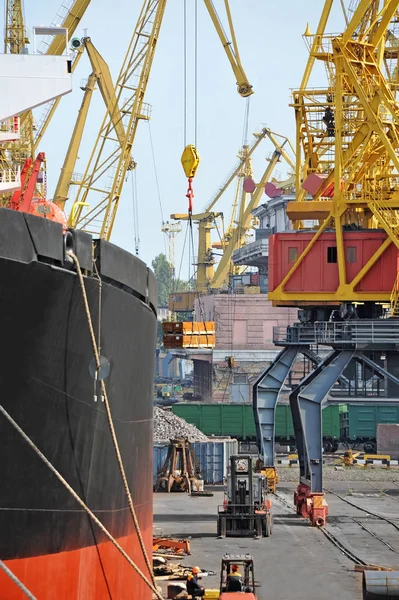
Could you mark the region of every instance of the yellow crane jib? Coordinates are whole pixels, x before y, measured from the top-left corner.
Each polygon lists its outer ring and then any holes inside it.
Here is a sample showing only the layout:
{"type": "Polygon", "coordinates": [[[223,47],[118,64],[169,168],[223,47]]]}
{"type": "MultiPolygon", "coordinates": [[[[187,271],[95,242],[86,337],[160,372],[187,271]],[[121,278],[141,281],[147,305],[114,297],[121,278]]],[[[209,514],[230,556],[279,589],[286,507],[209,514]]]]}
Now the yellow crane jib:
{"type": "Polygon", "coordinates": [[[181,157],[181,163],[183,167],[184,172],[188,179],[188,188],[186,196],[188,198],[189,204],[188,212],[191,217],[192,211],[192,200],[194,196],[194,192],[192,186],[192,181],[196,173],[200,160],[198,152],[194,145],[187,145],[184,150],[181,157]]]}

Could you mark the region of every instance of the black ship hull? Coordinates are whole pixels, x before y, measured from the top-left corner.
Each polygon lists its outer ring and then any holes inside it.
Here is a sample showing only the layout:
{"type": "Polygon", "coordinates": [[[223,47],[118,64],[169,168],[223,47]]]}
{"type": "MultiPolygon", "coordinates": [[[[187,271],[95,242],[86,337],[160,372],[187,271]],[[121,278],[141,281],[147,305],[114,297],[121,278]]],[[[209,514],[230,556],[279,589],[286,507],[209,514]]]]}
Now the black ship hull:
{"type": "MultiPolygon", "coordinates": [[[[93,351],[81,287],[74,267],[68,263],[61,226],[43,219],[0,209],[0,329],[2,337],[0,360],[0,402],[15,420],[143,570],[147,573],[128,506],[99,384],[95,379],[93,351]]],[[[39,600],[50,598],[124,598],[151,599],[152,593],[64,487],[10,424],[0,416],[0,433],[3,451],[0,466],[2,489],[0,499],[0,557],[39,600]]],[[[153,276],[142,262],[117,247],[102,241],[94,245],[94,256],[97,272],[93,264],[91,236],[74,231],[73,245],[85,275],[85,285],[100,353],[109,369],[105,381],[118,441],[139,521],[149,555],[152,541],[152,397],[156,328],[156,286],[153,276]]],[[[0,575],[0,598],[22,598],[21,591],[4,575],[0,575]]]]}

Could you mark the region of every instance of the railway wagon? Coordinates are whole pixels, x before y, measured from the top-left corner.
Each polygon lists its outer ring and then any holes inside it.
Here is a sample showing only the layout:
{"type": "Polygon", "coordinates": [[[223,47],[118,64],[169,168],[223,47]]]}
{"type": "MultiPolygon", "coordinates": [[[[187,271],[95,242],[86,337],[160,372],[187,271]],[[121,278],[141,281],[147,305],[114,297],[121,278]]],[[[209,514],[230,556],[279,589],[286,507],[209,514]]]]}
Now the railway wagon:
{"type": "Polygon", "coordinates": [[[371,405],[348,405],[348,409],[346,413],[342,414],[341,421],[341,441],[346,442],[350,445],[356,447],[363,445],[365,452],[374,452],[377,450],[376,445],[376,436],[377,424],[392,424],[399,423],[399,405],[393,404],[385,404],[378,403],[371,405]]]}
{"type": "MultiPolygon", "coordinates": [[[[176,403],[171,407],[173,412],[195,426],[208,436],[230,436],[242,440],[248,441],[257,439],[252,405],[247,403],[193,403],[176,403]]],[[[340,433],[341,415],[346,409],[346,405],[336,405],[327,407],[323,411],[323,445],[326,452],[335,451],[338,447],[340,433]]],[[[275,438],[277,442],[286,445],[295,445],[294,432],[290,408],[289,404],[277,404],[275,420],[275,438]]]]}

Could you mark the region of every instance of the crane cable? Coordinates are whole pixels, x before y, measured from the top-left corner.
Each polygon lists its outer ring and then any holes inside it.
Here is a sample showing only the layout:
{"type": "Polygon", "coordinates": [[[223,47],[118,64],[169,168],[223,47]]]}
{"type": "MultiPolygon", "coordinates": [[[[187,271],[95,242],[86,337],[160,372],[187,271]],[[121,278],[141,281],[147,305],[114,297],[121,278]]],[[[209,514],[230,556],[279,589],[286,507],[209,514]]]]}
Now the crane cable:
{"type": "Polygon", "coordinates": [[[174,283],[173,281],[174,287],[173,291],[175,292],[180,291],[176,288],[181,280],[181,274],[182,266],[185,250],[187,240],[187,236],[189,228],[189,225],[187,221],[187,223],[186,230],[184,240],[181,256],[178,274],[177,280],[175,277],[174,283]]]}
{"type": "MultiPolygon", "coordinates": [[[[195,254],[192,215],[194,193],[192,186],[192,181],[199,164],[199,157],[196,149],[198,141],[198,0],[194,0],[194,145],[187,145],[187,37],[187,7],[186,0],[184,0],[184,108],[184,141],[185,149],[182,156],[182,162],[183,168],[188,179],[188,190],[186,196],[188,199],[188,224],[183,250],[183,255],[188,231],[189,236],[188,245],[188,256],[189,264],[188,268],[189,280],[195,281],[195,269],[193,264],[193,274],[191,277],[191,259],[194,263],[195,254]]],[[[195,289],[195,293],[198,303],[201,317],[205,330],[207,345],[209,341],[205,318],[204,307],[198,289],[195,289]]],[[[197,264],[200,259],[197,255],[197,264]]]]}
{"type": "Polygon", "coordinates": [[[198,121],[198,0],[195,0],[194,7],[194,20],[195,24],[194,29],[194,144],[197,148],[198,136],[198,127],[197,129],[198,121]]]}
{"type": "Polygon", "coordinates": [[[140,243],[139,224],[138,200],[137,185],[137,180],[136,169],[133,169],[131,173],[132,210],[133,212],[133,228],[135,251],[135,255],[139,256],[140,243]]]}
{"type": "MultiPolygon", "coordinates": [[[[148,127],[150,143],[152,157],[154,174],[157,192],[158,201],[160,210],[161,218],[161,227],[164,223],[164,217],[162,201],[161,197],[159,181],[156,162],[155,153],[153,143],[150,120],[148,123],[148,127]]],[[[167,255],[166,234],[164,236],[164,243],[165,255],[167,255]]]]}
{"type": "MultiPolygon", "coordinates": [[[[183,137],[184,147],[187,147],[188,133],[188,42],[188,34],[187,36],[188,24],[187,0],[183,0],[183,75],[184,97],[184,116],[183,137]]],[[[198,0],[194,0],[194,145],[197,146],[198,131],[197,127],[198,117],[198,0]]]]}
{"type": "Polygon", "coordinates": [[[188,136],[188,120],[187,116],[188,94],[188,34],[187,36],[188,26],[187,0],[183,0],[183,71],[183,82],[184,86],[183,95],[184,99],[183,122],[184,150],[181,158],[181,162],[186,176],[188,180],[188,187],[186,195],[188,202],[188,221],[190,233],[189,254],[189,277],[191,270],[191,251],[193,234],[192,219],[194,193],[192,183],[199,164],[199,157],[196,149],[198,130],[197,121],[198,123],[198,0],[194,0],[194,140],[195,144],[187,144],[188,136]]]}
{"type": "MultiPolygon", "coordinates": [[[[181,162],[186,176],[188,180],[188,188],[186,196],[188,199],[188,207],[189,219],[191,222],[191,216],[193,208],[193,200],[194,194],[192,182],[197,170],[199,163],[199,156],[195,145],[193,144],[187,144],[187,120],[187,103],[188,75],[187,58],[188,54],[187,39],[188,20],[187,17],[187,1],[184,0],[183,6],[184,8],[184,36],[183,34],[184,46],[183,50],[184,58],[184,72],[183,76],[184,86],[184,112],[183,116],[184,148],[181,158],[181,162]]],[[[197,94],[198,96],[198,69],[197,65],[198,59],[198,31],[197,0],[195,0],[194,5],[194,140],[196,145],[197,141],[197,129],[198,107],[197,94]]]]}
{"type": "Polygon", "coordinates": [[[244,119],[243,127],[242,146],[249,144],[248,143],[248,134],[250,106],[250,102],[251,98],[250,96],[246,98],[245,108],[244,119]]]}
{"type": "Polygon", "coordinates": [[[183,96],[184,100],[183,119],[183,147],[185,148],[187,145],[187,5],[186,0],[183,0],[183,96]]]}

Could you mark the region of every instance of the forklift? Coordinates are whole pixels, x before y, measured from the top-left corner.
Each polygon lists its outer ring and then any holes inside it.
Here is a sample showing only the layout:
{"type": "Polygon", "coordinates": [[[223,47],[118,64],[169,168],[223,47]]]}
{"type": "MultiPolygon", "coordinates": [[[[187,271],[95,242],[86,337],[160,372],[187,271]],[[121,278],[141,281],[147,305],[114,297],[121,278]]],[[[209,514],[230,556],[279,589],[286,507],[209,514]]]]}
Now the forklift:
{"type": "Polygon", "coordinates": [[[251,555],[233,555],[227,554],[222,558],[220,585],[220,593],[219,600],[232,600],[236,599],[247,600],[256,600],[254,570],[253,559],[251,555]],[[229,586],[229,580],[233,565],[237,566],[241,575],[239,583],[239,585],[229,586]],[[236,587],[236,591],[229,591],[229,587],[236,587]]]}
{"type": "Polygon", "coordinates": [[[269,537],[272,533],[271,500],[267,497],[268,493],[267,480],[262,474],[254,472],[252,456],[248,455],[231,455],[230,460],[230,470],[227,481],[227,494],[223,505],[218,507],[217,532],[219,538],[252,536],[256,538],[269,537]]]}

